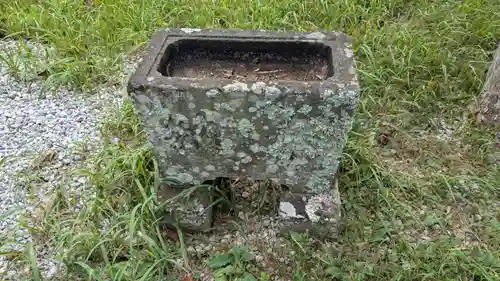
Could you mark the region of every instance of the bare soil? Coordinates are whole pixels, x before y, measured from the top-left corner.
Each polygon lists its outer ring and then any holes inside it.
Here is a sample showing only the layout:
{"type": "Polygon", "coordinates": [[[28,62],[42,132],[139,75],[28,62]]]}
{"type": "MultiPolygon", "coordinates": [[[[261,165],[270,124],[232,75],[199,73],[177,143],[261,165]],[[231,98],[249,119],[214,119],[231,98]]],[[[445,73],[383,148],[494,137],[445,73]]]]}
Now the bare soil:
{"type": "Polygon", "coordinates": [[[218,53],[200,50],[195,50],[189,54],[177,57],[167,68],[169,76],[180,77],[185,77],[205,79],[234,79],[254,81],[288,80],[309,81],[316,81],[328,78],[328,63],[325,59],[318,56],[311,55],[304,57],[292,56],[280,56],[279,54],[267,52],[246,52],[236,53],[232,56],[222,56],[218,53]]]}

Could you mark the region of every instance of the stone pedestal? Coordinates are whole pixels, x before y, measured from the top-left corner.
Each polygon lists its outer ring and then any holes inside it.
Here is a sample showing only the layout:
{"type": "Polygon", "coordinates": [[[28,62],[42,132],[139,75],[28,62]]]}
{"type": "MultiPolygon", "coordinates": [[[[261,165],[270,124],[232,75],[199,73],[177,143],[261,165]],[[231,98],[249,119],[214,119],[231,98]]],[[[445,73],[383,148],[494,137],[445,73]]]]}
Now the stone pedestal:
{"type": "Polygon", "coordinates": [[[136,72],[129,81],[128,90],[148,134],[163,177],[174,177],[186,184],[196,185],[218,177],[233,178],[247,176],[255,180],[272,179],[275,183],[286,185],[290,191],[281,199],[280,210],[282,216],[293,221],[308,221],[314,223],[339,215],[338,189],[332,185],[359,100],[359,88],[351,44],[347,36],[337,32],[285,33],[255,31],[182,29],[165,29],[155,33],[147,53],[136,72]]]}

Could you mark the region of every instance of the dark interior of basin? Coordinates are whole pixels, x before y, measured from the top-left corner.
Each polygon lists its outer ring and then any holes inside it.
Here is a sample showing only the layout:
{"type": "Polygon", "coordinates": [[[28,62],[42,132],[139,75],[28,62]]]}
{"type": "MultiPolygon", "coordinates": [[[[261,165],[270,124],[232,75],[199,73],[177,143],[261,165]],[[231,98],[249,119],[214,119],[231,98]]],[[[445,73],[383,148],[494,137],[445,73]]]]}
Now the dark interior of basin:
{"type": "Polygon", "coordinates": [[[332,76],[334,71],[331,55],[331,48],[321,43],[293,41],[260,41],[238,40],[202,39],[181,39],[169,45],[162,59],[158,70],[163,76],[208,79],[227,79],[249,81],[289,80],[302,81],[314,81],[323,80],[332,76]]]}

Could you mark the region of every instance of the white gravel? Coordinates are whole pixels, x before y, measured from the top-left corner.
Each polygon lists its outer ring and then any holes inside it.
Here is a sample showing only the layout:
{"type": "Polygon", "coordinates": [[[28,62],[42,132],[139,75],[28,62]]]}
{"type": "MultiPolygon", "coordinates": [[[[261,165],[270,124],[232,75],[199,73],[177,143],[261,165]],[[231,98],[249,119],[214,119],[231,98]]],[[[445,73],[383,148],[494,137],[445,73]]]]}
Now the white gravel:
{"type": "MultiPolygon", "coordinates": [[[[84,178],[72,176],[70,172],[83,164],[75,142],[86,142],[94,152],[99,146],[99,125],[106,118],[107,108],[122,103],[122,91],[114,87],[102,87],[87,95],[70,89],[58,89],[56,93],[41,94],[42,81],[18,81],[10,74],[8,66],[0,60],[0,159],[5,159],[0,169],[0,242],[0,252],[15,245],[5,245],[5,237],[12,238],[18,242],[23,243],[31,240],[30,234],[19,226],[19,215],[11,212],[31,210],[36,202],[50,196],[55,188],[63,185],[65,189],[80,195],[86,183],[84,178]],[[34,200],[31,194],[35,194],[34,200]]],[[[50,260],[50,249],[42,249],[38,254],[42,273],[48,279],[58,273],[54,262],[50,260]]],[[[0,257],[0,280],[18,280],[21,278],[5,258],[0,257]]],[[[10,50],[18,50],[16,41],[0,41],[0,55],[4,55],[10,50]]],[[[29,43],[28,45],[35,57],[45,52],[43,46],[29,43]]],[[[23,54],[17,54],[13,57],[10,52],[11,58],[19,59],[23,54]]]]}

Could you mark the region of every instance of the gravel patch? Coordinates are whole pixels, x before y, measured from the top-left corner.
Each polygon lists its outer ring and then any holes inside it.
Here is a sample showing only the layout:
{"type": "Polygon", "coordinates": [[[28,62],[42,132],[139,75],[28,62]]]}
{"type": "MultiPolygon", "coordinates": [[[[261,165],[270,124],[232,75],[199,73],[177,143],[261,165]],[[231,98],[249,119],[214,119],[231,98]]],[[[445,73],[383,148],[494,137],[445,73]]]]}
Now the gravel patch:
{"type": "MultiPolygon", "coordinates": [[[[0,60],[0,158],[4,162],[0,167],[0,240],[7,238],[14,240],[10,244],[0,243],[0,252],[6,250],[22,250],[23,246],[16,243],[23,244],[32,240],[30,234],[19,225],[20,213],[33,211],[36,205],[52,195],[55,188],[61,187],[80,198],[84,195],[84,190],[90,191],[85,178],[71,175],[71,171],[81,167],[84,163],[80,144],[84,143],[88,153],[91,154],[100,148],[99,125],[107,116],[107,108],[122,104],[122,91],[115,87],[100,87],[90,94],[86,94],[67,88],[60,88],[56,92],[42,93],[43,81],[22,81],[12,75],[11,68],[0,60]]],[[[58,274],[58,265],[50,259],[51,248],[36,249],[44,280],[48,280],[58,274]]],[[[7,259],[0,257],[0,280],[19,280],[21,272],[17,271],[7,259]]],[[[18,50],[16,41],[0,41],[0,54],[14,50],[18,50]]],[[[44,54],[44,46],[28,43],[33,55],[44,54]]],[[[13,52],[9,52],[12,59],[23,59],[23,54],[12,57],[13,52]]],[[[133,66],[126,69],[132,70],[133,66]]]]}
{"type": "MultiPolygon", "coordinates": [[[[278,217],[269,215],[258,215],[239,212],[237,217],[220,220],[214,225],[214,231],[208,235],[184,235],[186,250],[190,263],[191,269],[202,274],[200,280],[205,281],[213,281],[213,270],[206,267],[214,255],[227,253],[236,245],[241,245],[248,249],[253,258],[246,269],[257,277],[261,271],[270,275],[270,281],[277,281],[294,280],[293,276],[297,260],[306,257],[314,260],[314,255],[321,256],[326,251],[333,251],[340,248],[337,241],[319,241],[312,237],[308,238],[308,246],[315,245],[315,249],[309,248],[307,254],[302,253],[292,239],[280,235],[280,230],[283,225],[278,217]]],[[[176,262],[181,265],[184,261],[180,259],[176,262]]],[[[318,271],[322,265],[318,262],[318,271]]],[[[304,243],[300,245],[307,247],[304,243]]]]}

